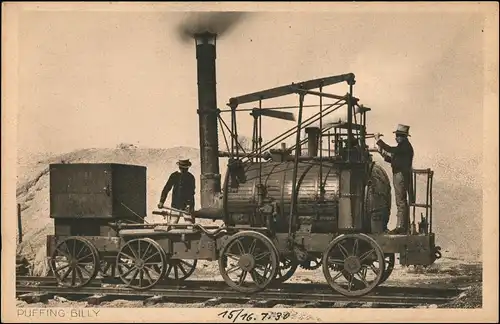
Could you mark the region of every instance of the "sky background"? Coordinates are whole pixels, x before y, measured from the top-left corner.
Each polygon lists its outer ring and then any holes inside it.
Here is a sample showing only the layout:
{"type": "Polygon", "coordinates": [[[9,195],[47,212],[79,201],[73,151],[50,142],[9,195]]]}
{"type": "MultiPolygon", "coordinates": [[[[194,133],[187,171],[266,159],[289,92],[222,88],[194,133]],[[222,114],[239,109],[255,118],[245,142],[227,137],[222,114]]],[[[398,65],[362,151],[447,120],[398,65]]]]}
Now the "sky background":
{"type": "MultiPolygon", "coordinates": [[[[394,13],[333,12],[323,13],[278,12],[256,13],[247,17],[217,42],[217,98],[219,107],[223,110],[230,97],[300,81],[352,72],[357,76],[353,94],[364,104],[374,109],[368,115],[368,131],[385,133],[384,139],[391,144],[395,144],[392,132],[398,123],[410,125],[411,140],[415,150],[415,166],[433,168],[458,181],[473,186],[480,186],[483,136],[483,18],[481,14],[469,12],[440,13],[404,12],[394,13]]],[[[199,147],[195,43],[181,43],[175,28],[187,14],[163,12],[135,12],[25,11],[19,15],[19,74],[18,155],[47,151],[61,153],[83,148],[114,147],[120,143],[131,143],[141,147],[168,148],[178,146],[199,147]]],[[[264,142],[292,127],[294,123],[264,119],[264,142]]],[[[240,113],[239,131],[251,137],[252,118],[246,113],[240,113]]],[[[262,103],[266,106],[298,103],[297,95],[262,103]]],[[[344,95],[348,89],[345,83],[324,89],[329,92],[344,95]]],[[[306,97],[306,105],[319,103],[318,97],[306,97]]],[[[308,109],[306,116],[314,112],[308,109]]]]}

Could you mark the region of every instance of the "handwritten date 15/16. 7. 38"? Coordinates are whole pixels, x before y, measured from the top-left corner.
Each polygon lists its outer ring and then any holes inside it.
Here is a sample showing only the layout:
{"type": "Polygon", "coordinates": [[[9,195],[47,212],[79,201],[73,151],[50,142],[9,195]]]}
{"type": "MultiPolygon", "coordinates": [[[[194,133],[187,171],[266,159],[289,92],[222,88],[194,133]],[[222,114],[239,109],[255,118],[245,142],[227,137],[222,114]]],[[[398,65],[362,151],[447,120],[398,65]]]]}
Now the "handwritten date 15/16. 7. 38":
{"type": "Polygon", "coordinates": [[[244,309],[236,309],[231,311],[227,310],[222,312],[218,314],[219,317],[231,320],[235,323],[237,320],[246,322],[263,321],[269,320],[272,321],[286,320],[290,316],[290,312],[260,312],[262,313],[245,312],[244,309]]]}

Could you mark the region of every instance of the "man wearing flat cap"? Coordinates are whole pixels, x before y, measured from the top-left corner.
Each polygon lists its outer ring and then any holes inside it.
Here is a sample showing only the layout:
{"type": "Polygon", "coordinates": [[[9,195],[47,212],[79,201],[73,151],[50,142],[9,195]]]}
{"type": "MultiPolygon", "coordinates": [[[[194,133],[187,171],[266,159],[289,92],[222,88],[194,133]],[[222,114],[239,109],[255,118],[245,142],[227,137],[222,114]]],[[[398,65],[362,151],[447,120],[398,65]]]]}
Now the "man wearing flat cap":
{"type": "Polygon", "coordinates": [[[397,224],[395,230],[388,232],[391,234],[406,234],[409,226],[409,211],[408,196],[413,202],[412,171],[412,166],[414,153],[413,148],[408,139],[410,126],[399,124],[395,132],[394,130],[397,146],[394,147],[390,146],[380,139],[379,134],[375,134],[375,139],[376,143],[379,147],[379,153],[383,156],[385,161],[391,163],[396,204],[397,208],[397,224]]]}
{"type": "Polygon", "coordinates": [[[163,208],[164,203],[169,193],[173,189],[171,207],[181,210],[186,210],[190,213],[194,211],[195,199],[194,197],[195,193],[195,178],[188,170],[191,165],[190,159],[180,160],[177,163],[179,170],[171,174],[162,191],[160,201],[157,208],[163,208]]]}

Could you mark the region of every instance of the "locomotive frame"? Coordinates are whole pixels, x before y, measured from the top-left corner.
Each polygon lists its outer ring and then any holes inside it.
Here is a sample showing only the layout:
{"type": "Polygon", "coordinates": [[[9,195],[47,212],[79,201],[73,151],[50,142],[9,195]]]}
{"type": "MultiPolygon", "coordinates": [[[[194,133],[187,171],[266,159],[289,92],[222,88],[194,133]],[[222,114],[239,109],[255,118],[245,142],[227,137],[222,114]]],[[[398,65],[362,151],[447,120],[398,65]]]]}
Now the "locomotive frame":
{"type": "MultiPolygon", "coordinates": [[[[51,271],[61,285],[76,288],[86,286],[99,274],[119,277],[124,284],[135,289],[149,289],[165,279],[175,282],[187,279],[195,270],[198,260],[217,261],[222,278],[231,288],[243,293],[253,293],[288,280],[299,266],[311,270],[321,267],[326,281],[332,289],[344,295],[353,297],[365,295],[390,277],[398,253],[402,265],[430,265],[441,256],[432,229],[432,171],[428,169],[413,169],[414,177],[420,174],[427,175],[426,203],[418,203],[411,198],[414,224],[416,208],[426,208],[426,217],[419,225],[418,232],[412,225],[407,235],[391,235],[383,231],[390,213],[390,204],[376,213],[368,198],[372,189],[374,163],[365,139],[373,135],[366,133],[366,115],[371,109],[359,104],[359,99],[352,95],[356,77],[351,73],[302,82],[230,98],[227,110],[218,110],[215,101],[215,34],[205,33],[196,37],[198,68],[200,131],[200,146],[202,166],[201,184],[202,208],[192,213],[170,209],[193,222],[184,224],[173,222],[149,224],[145,221],[145,168],[140,166],[109,164],[81,164],[51,165],[51,216],[55,221],[55,234],[47,236],[47,252],[51,271]],[[297,125],[267,143],[262,144],[262,116],[292,120],[292,115],[283,109],[298,109],[297,125]],[[251,152],[245,152],[238,141],[237,112],[250,111],[255,120],[251,152]],[[300,101],[297,107],[262,108],[262,100],[296,94],[300,101]],[[302,202],[299,187],[310,169],[318,172],[314,189],[308,193],[306,204],[302,202]],[[305,95],[319,97],[319,113],[303,121],[304,99],[305,95]],[[244,185],[252,189],[242,213],[230,205],[241,196],[234,196],[244,185]],[[325,87],[346,81],[350,90],[343,96],[323,92],[325,87]],[[346,108],[347,122],[325,123],[324,118],[342,107],[346,108]],[[221,188],[218,170],[218,157],[229,157],[226,175],[221,188]],[[53,180],[58,170],[66,170],[64,179],[78,183],[76,192],[66,190],[71,185],[53,180]],[[270,194],[269,179],[276,174],[282,174],[283,180],[275,180],[281,187],[279,194],[270,194]],[[218,150],[217,122],[221,127],[227,148],[224,153],[218,150]],[[289,148],[273,149],[280,141],[295,135],[295,145],[289,148]],[[208,226],[195,223],[198,218],[222,220],[222,226],[208,226]],[[103,186],[90,187],[102,174],[102,169],[112,179],[103,186]],[[335,170],[335,187],[325,188],[330,170],[335,170]],[[228,111],[232,117],[230,128],[219,115],[228,111]],[[239,109],[240,105],[258,102],[258,108],[239,109]],[[309,212],[297,213],[301,204],[307,205],[309,212]],[[53,199],[57,185],[64,195],[53,199]],[[337,100],[332,104],[323,104],[324,98],[337,100]],[[270,163],[280,172],[266,171],[270,163]],[[284,177],[291,172],[292,176],[287,187],[284,177]],[[301,155],[302,148],[307,143],[308,155],[301,155]],[[323,149],[323,138],[327,138],[328,149],[323,149]],[[299,137],[303,129],[308,135],[306,139],[299,137]],[[96,207],[95,197],[105,201],[96,207]],[[241,271],[241,275],[231,278],[235,271],[241,271]],[[127,184],[131,179],[135,181],[133,186],[127,184]],[[290,200],[285,203],[285,191],[290,200]],[[317,121],[320,127],[311,127],[317,121]],[[71,213],[71,207],[80,212],[71,213]],[[231,144],[226,139],[227,130],[231,144]]],[[[153,214],[170,215],[169,211],[154,211],[153,214]]]]}

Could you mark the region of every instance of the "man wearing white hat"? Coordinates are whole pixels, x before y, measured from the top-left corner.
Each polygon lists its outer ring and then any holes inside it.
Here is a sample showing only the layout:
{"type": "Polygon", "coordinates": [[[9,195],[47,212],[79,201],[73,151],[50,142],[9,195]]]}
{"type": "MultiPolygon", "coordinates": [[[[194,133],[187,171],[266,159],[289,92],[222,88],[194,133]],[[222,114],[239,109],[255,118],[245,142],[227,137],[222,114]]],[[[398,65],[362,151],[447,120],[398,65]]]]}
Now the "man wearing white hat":
{"type": "Polygon", "coordinates": [[[177,163],[179,170],[171,174],[162,191],[160,201],[158,205],[158,208],[162,209],[169,192],[173,189],[171,207],[182,210],[188,209],[189,212],[194,211],[194,207],[195,201],[194,197],[195,193],[195,178],[188,170],[191,165],[190,159],[180,160],[177,163]]]}
{"type": "Polygon", "coordinates": [[[385,161],[391,163],[393,175],[393,183],[397,208],[397,224],[395,230],[388,232],[391,234],[406,234],[409,226],[409,212],[408,197],[413,200],[412,183],[412,165],[414,153],[413,148],[408,139],[410,126],[399,124],[395,132],[394,131],[398,145],[393,148],[380,139],[379,134],[374,135],[376,143],[379,147],[379,153],[383,156],[385,161]]]}

